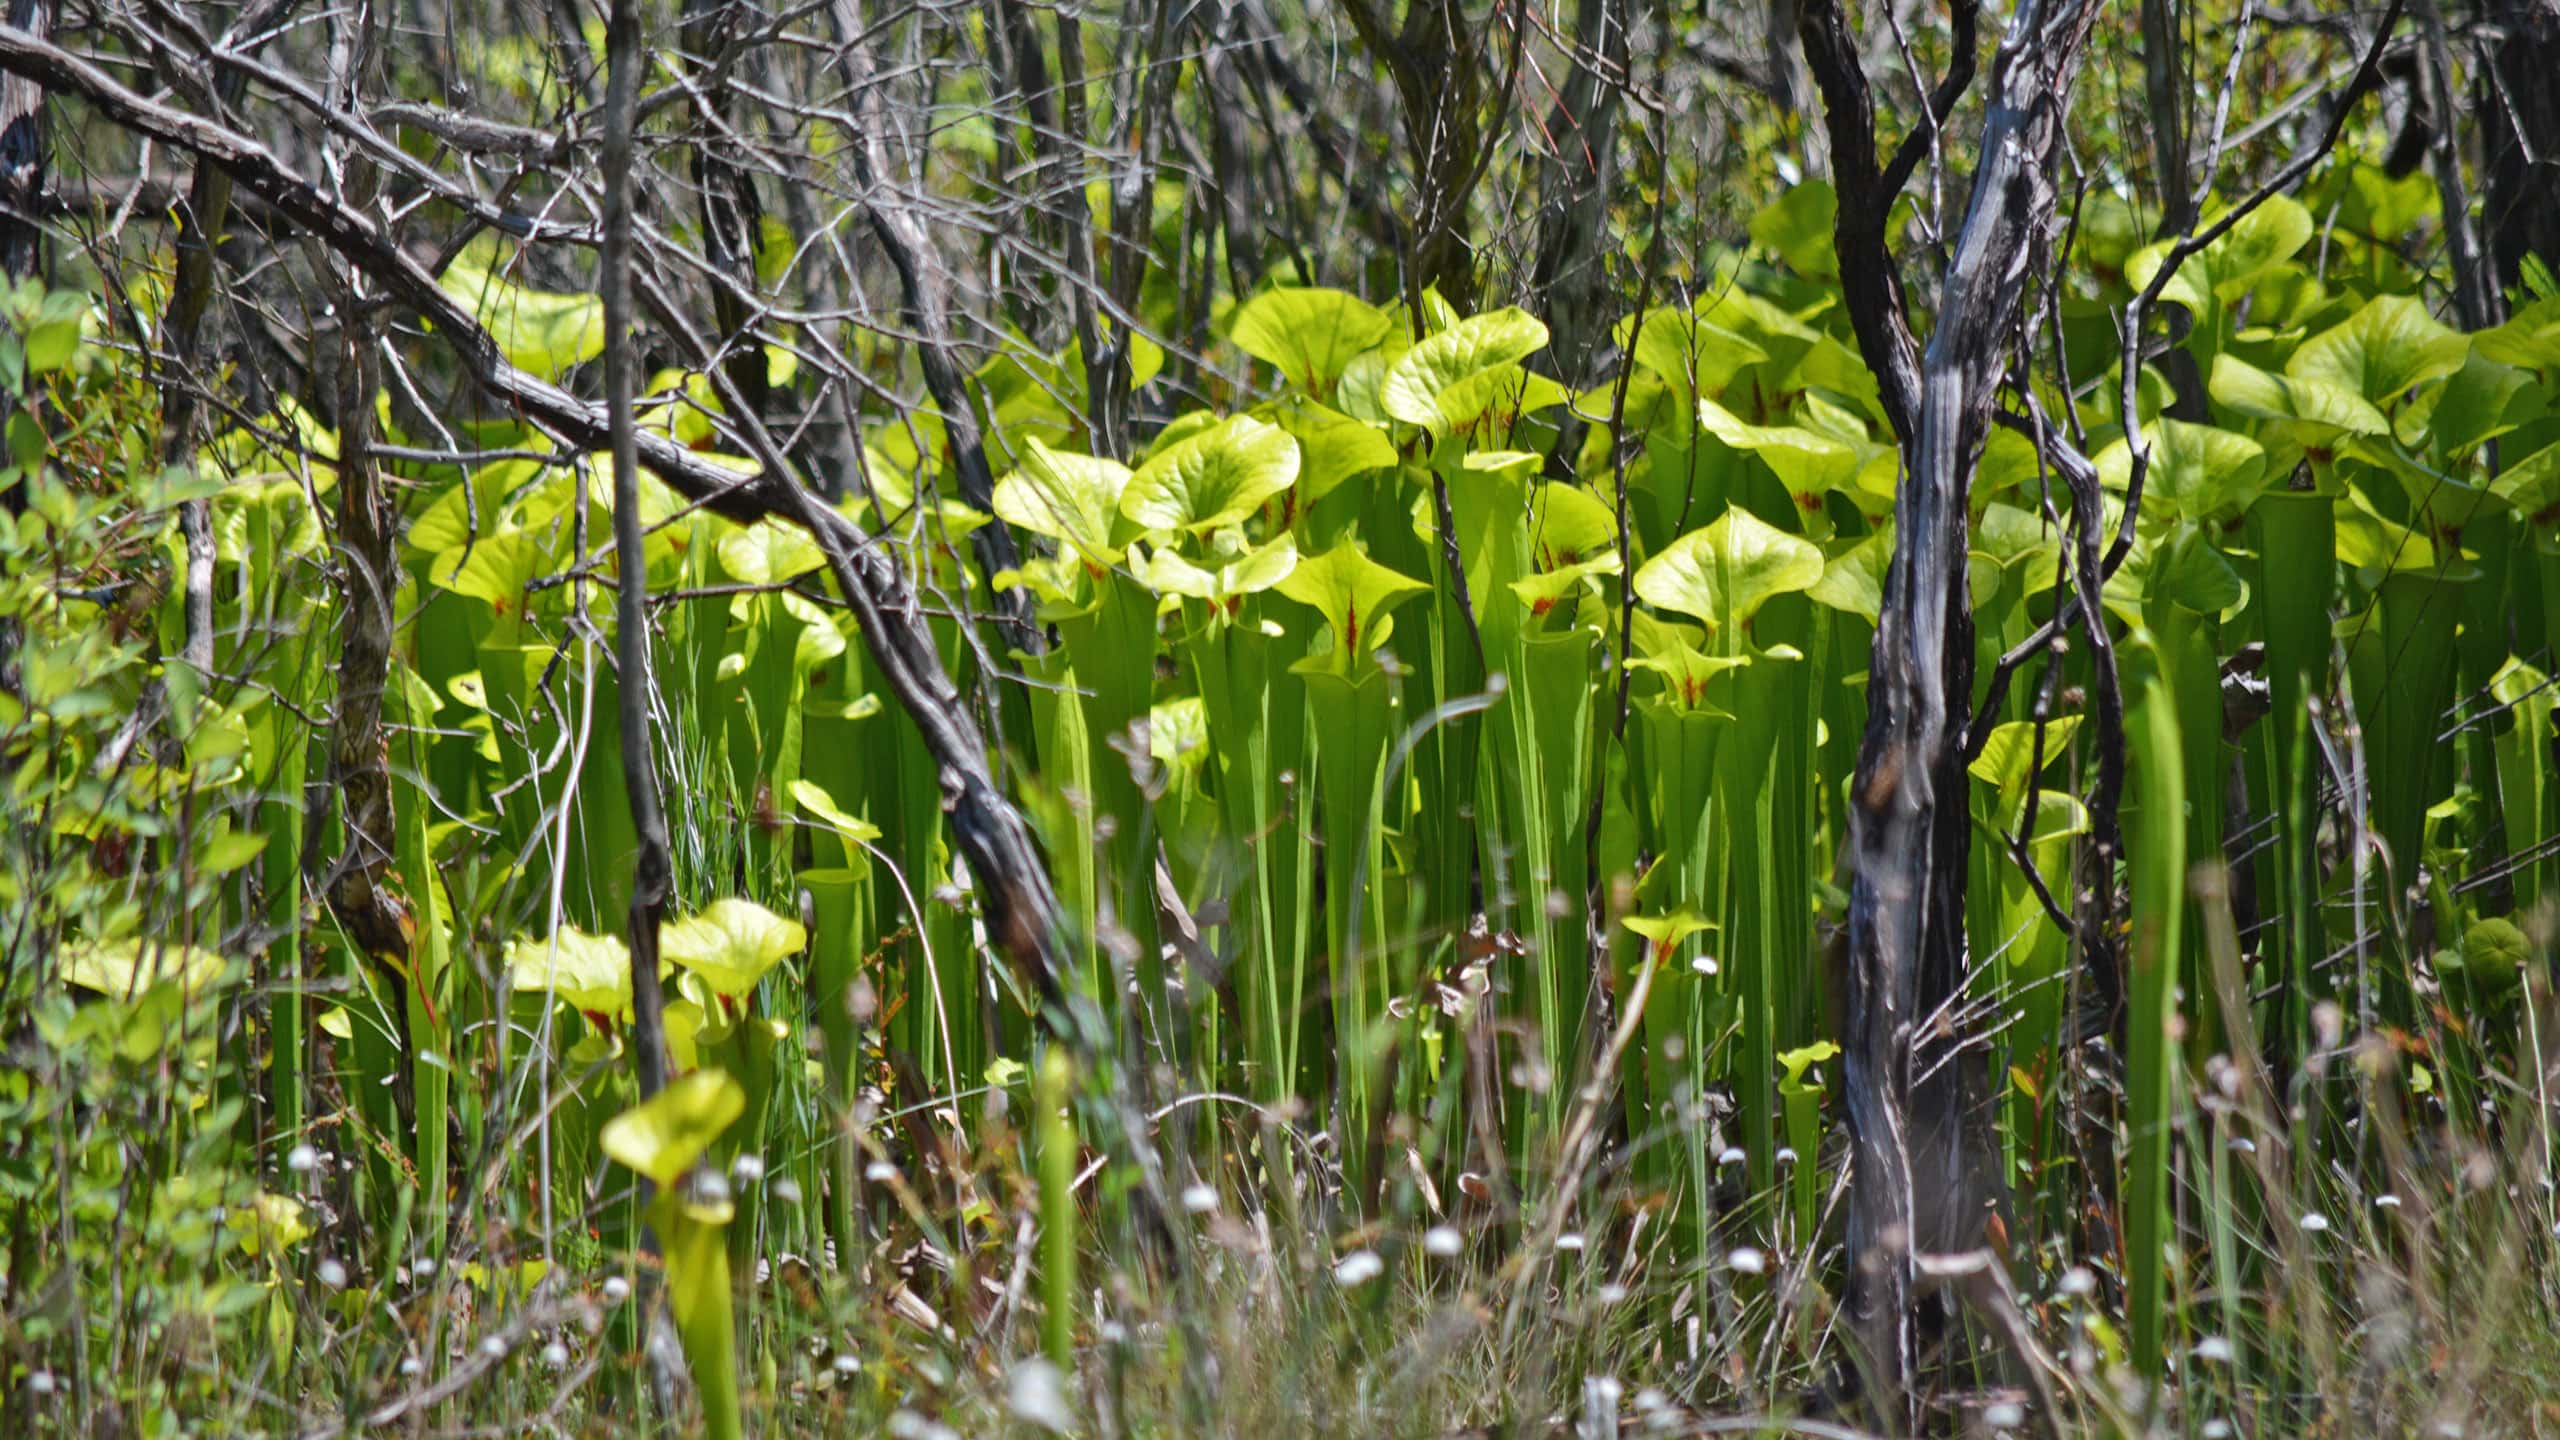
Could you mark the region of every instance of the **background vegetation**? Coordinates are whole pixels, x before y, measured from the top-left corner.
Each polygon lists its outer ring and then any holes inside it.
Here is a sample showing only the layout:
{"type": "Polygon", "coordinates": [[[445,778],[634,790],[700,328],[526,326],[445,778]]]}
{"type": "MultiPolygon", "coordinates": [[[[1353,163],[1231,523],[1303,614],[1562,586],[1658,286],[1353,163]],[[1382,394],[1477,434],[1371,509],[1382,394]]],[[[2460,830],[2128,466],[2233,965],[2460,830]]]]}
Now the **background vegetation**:
{"type": "Polygon", "coordinates": [[[1655,8],[1632,0],[1137,4],[31,3],[0,24],[1,563],[0,1434],[1798,1433],[2541,1433],[2560,1424],[2553,949],[2560,926],[2560,13],[2546,0],[2273,11],[2251,1],[1655,8]]]}

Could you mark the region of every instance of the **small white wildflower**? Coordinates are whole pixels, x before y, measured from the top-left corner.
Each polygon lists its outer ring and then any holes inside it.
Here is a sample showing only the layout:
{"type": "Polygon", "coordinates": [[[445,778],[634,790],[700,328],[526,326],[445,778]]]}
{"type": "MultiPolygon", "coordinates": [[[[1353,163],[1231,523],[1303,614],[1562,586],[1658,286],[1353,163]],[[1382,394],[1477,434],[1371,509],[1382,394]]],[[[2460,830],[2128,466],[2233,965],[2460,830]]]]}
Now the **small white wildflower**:
{"type": "Polygon", "coordinates": [[[2253,1140],[2247,1137],[2234,1137],[2227,1143],[2227,1149],[2235,1153],[2248,1154],[2256,1154],[2256,1147],[2253,1140]]]}
{"type": "Polygon", "coordinates": [[[1383,1273],[1383,1262],[1374,1252],[1364,1249],[1350,1253],[1338,1262],[1334,1271],[1334,1279],[1339,1286],[1348,1289],[1363,1285],[1383,1273]]]}
{"type": "Polygon", "coordinates": [[[760,1154],[748,1152],[739,1154],[732,1163],[731,1172],[736,1184],[751,1184],[761,1179],[765,1172],[764,1162],[760,1154]]]}
{"type": "Polygon", "coordinates": [[[483,1355],[493,1360],[504,1358],[508,1350],[508,1343],[503,1336],[492,1334],[481,1341],[478,1348],[483,1355]]]}
{"type": "Polygon", "coordinates": [[[2234,1350],[2228,1339],[2220,1336],[2209,1336],[2196,1343],[2192,1352],[2196,1359],[2211,1363],[2229,1363],[2234,1357],[2234,1350]]]}
{"type": "Polygon", "coordinates": [[[2094,1272],[2083,1266],[2074,1266],[2067,1269],[2060,1278],[2057,1287],[2058,1293],[2066,1296],[2083,1297],[2096,1293],[2097,1283],[2094,1272]]]}
{"type": "Polygon", "coordinates": [[[1099,1335],[1104,1343],[1115,1346],[1124,1345],[1128,1339],[1128,1331],[1119,1321],[1106,1319],[1099,1328],[1099,1335]]]}
{"type": "Polygon", "coordinates": [[[31,1392],[38,1396],[50,1396],[57,1386],[54,1375],[49,1370],[37,1370],[30,1375],[27,1383],[31,1392]]]}
{"type": "Polygon", "coordinates": [[[1462,1238],[1457,1230],[1447,1225],[1439,1225],[1427,1230],[1422,1238],[1422,1246],[1426,1254],[1440,1258],[1456,1257],[1462,1249],[1462,1238]]]}
{"type": "Polygon", "coordinates": [[[1632,1407],[1639,1413],[1650,1414],[1668,1408],[1669,1402],[1666,1393],[1658,1388],[1648,1386],[1638,1391],[1631,1401],[1632,1407]]]}
{"type": "Polygon", "coordinates": [[[1753,1247],[1739,1247],[1728,1253],[1727,1260],[1728,1267],[1739,1273],[1757,1275],[1765,1270],[1766,1258],[1763,1252],[1753,1247]]]}
{"type": "Polygon", "coordinates": [[[2228,1421],[2220,1418],[2214,1418],[2206,1421],[2199,1432],[2203,1440],[2228,1440],[2232,1433],[2232,1428],[2228,1421]]]}
{"type": "Polygon", "coordinates": [[[1601,1305],[1616,1305],[1626,1300],[1630,1292],[1625,1285],[1614,1283],[1608,1283],[1599,1287],[1594,1293],[1595,1298],[1601,1305]]]}
{"type": "Polygon", "coordinates": [[[1995,1429],[2011,1429],[2022,1425],[2026,1419],[2023,1406],[2010,1402],[1999,1402],[1987,1406],[1983,1413],[1984,1424],[1995,1429]]]}
{"type": "Polygon", "coordinates": [[[849,1353],[839,1353],[833,1357],[832,1367],[836,1375],[850,1379],[859,1371],[859,1362],[855,1356],[849,1353]]]}
{"type": "Polygon", "coordinates": [[[404,1377],[415,1377],[423,1372],[423,1366],[420,1360],[413,1356],[404,1358],[398,1366],[398,1372],[404,1377]]]}
{"type": "Polygon", "coordinates": [[[794,1179],[788,1176],[777,1178],[770,1187],[771,1196],[779,1203],[790,1206],[797,1206],[803,1201],[803,1192],[794,1179]]]}
{"type": "Polygon", "coordinates": [[[1205,1183],[1193,1183],[1183,1190],[1181,1200],[1185,1209],[1192,1214],[1207,1214],[1217,1210],[1219,1203],[1218,1193],[1214,1187],[1205,1183]]]}
{"type": "Polygon", "coordinates": [[[631,1287],[624,1277],[617,1275],[606,1278],[601,1291],[608,1304],[618,1304],[627,1299],[631,1292],[631,1287]]]}
{"type": "Polygon", "coordinates": [[[308,1173],[319,1165],[319,1154],[313,1146],[306,1143],[294,1146],[286,1158],[287,1168],[296,1173],[308,1173]]]}
{"type": "Polygon", "coordinates": [[[1567,1252],[1580,1252],[1586,1247],[1586,1238],[1578,1232],[1567,1232],[1558,1236],[1554,1242],[1556,1250],[1567,1252]]]}
{"type": "Polygon", "coordinates": [[[2300,1228],[2307,1233],[2319,1233],[2327,1230],[2330,1223],[2325,1215],[2315,1211],[2305,1213],[2298,1222],[2300,1228]]]}
{"type": "Polygon", "coordinates": [[[410,1268],[414,1276],[421,1280],[432,1276],[437,1270],[437,1261],[432,1256],[421,1256],[413,1262],[410,1268]]]}
{"type": "Polygon", "coordinates": [[[1010,1372],[1008,1388],[1008,1406],[1017,1418],[1052,1433],[1065,1434],[1074,1430],[1074,1415],[1065,1395],[1065,1377],[1056,1366],[1044,1358],[1034,1357],[1020,1362],[1010,1372]]]}
{"type": "Polygon", "coordinates": [[[2401,1207],[2402,1201],[2398,1195],[2390,1193],[2385,1193],[2375,1197],[2374,1204],[2377,1208],[2386,1209],[2396,1209],[2401,1207]]]}
{"type": "Polygon", "coordinates": [[[887,1428],[894,1440],[958,1440],[958,1432],[939,1422],[928,1418],[912,1410],[901,1409],[892,1413],[887,1428]]]}
{"type": "Polygon", "coordinates": [[[1691,960],[1691,967],[1695,973],[1706,976],[1715,976],[1719,971],[1719,963],[1712,955],[1700,954],[1691,960]]]}
{"type": "Polygon", "coordinates": [[[555,1370],[565,1369],[571,1359],[566,1345],[555,1340],[546,1344],[540,1353],[542,1362],[549,1368],[555,1370]]]}
{"type": "Polygon", "coordinates": [[[1789,1167],[1795,1164],[1798,1159],[1798,1153],[1793,1147],[1782,1147],[1775,1152],[1775,1164],[1780,1167],[1789,1167]]]}
{"type": "Polygon", "coordinates": [[[875,1160],[866,1167],[863,1178],[872,1183],[887,1183],[896,1179],[898,1173],[895,1167],[886,1161],[875,1160]]]}
{"type": "Polygon", "coordinates": [[[1719,1167],[1742,1163],[1747,1159],[1746,1154],[1740,1147],[1728,1146],[1718,1153],[1716,1163],[1719,1167]]]}
{"type": "Polygon", "coordinates": [[[343,1289],[349,1279],[347,1273],[341,1262],[333,1258],[322,1260],[317,1268],[317,1278],[324,1287],[332,1290],[343,1289]]]}

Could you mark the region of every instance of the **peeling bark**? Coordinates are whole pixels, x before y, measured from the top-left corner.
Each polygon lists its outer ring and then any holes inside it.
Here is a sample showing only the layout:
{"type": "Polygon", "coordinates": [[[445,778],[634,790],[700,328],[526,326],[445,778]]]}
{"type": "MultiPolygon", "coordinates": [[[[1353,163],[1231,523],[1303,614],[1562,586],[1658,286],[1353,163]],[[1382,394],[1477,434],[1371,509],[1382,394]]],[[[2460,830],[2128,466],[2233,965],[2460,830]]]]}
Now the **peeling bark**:
{"type": "MultiPolygon", "coordinates": [[[[1968,492],[2026,294],[2049,248],[2056,207],[2055,173],[2070,90],[2096,8],[2085,0],[2028,0],[2017,10],[1994,61],[1970,202],[1957,232],[1927,352],[1917,355],[1883,226],[1921,132],[1906,138],[1890,165],[1877,167],[1871,96],[1838,0],[1814,0],[1803,16],[1804,51],[1826,101],[1840,203],[1836,239],[1856,333],[1903,445],[1904,473],[1896,503],[1896,540],[1870,663],[1868,726],[1850,791],[1851,898],[1845,1083],[1855,1180],[1850,1209],[1851,1323],[1864,1351],[1873,1402],[1890,1424],[1912,1424],[1918,1348],[1913,1285],[1915,1254],[1976,1248],[1998,1188],[1988,1128],[1985,1057],[1948,1027],[1965,975],[1965,743],[1971,712],[1974,643],[1965,565],[1968,492]],[[1923,1042],[1961,1051],[1917,1079],[1915,1052],[1923,1042]]],[[[1944,116],[1961,86],[1942,85],[1932,96],[1931,116],[1944,116]]]]}

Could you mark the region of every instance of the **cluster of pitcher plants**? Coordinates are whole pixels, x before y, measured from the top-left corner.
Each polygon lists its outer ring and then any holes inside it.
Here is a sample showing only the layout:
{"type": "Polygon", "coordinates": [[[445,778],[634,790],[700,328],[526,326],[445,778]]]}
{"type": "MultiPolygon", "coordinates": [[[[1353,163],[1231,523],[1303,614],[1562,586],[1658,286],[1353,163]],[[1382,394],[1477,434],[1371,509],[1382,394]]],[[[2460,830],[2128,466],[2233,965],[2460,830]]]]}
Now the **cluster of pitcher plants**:
{"type": "MultiPolygon", "coordinates": [[[[927,412],[877,423],[831,502],[896,547],[1033,823],[1070,921],[1068,989],[1113,1039],[1110,1084],[1145,1092],[1189,1183],[1340,1227],[1467,1210],[1493,1235],[1544,1211],[1587,1078],[1613,1063],[1616,1211],[1581,1224],[1654,1227],[1681,1266],[1819,1254],[1833,1192],[1841,852],[1899,461],[1841,305],[1827,191],[1808,183],[1758,217],[1750,241],[1616,329],[1622,372],[1581,393],[1550,378],[1539,317],[1290,286],[1241,297],[1220,318],[1220,403],[1160,416],[1134,455],[1092,454],[1080,359],[1004,349],[972,377],[996,479],[989,510],[961,503],[942,426],[927,412]],[[984,574],[971,535],[1005,526],[1020,563],[984,574]]],[[[1078,1193],[1084,1158],[1032,991],[990,952],[924,739],[877,682],[815,542],[771,521],[742,526],[644,481],[645,554],[613,552],[610,467],[506,421],[464,427],[485,465],[406,464],[390,693],[397,884],[417,933],[405,964],[359,953],[317,897],[342,835],[314,722],[334,703],[333,435],[288,407],[136,490],[98,477],[149,473],[150,399],[76,296],[21,297],[20,388],[55,397],[8,426],[23,513],[0,531],[19,682],[0,704],[24,834],[6,842],[5,908],[49,936],[57,994],[34,1007],[51,1073],[182,1077],[133,1135],[202,1159],[154,1223],[220,1211],[203,1309],[257,1312],[289,1365],[294,1323],[273,1282],[335,1203],[398,1217],[363,1263],[468,1254],[501,1307],[553,1267],[587,1273],[655,1245],[708,1413],[737,1413],[735,1288],[782,1258],[863,1255],[878,1205],[908,1210],[950,1256],[1010,1242],[1002,1195],[953,1180],[950,1157],[986,1140],[1026,1147],[1053,1353],[1078,1344],[1077,1208],[1130,1203],[1115,1183],[1078,1193]],[[673,1086],[639,1106],[628,1066],[632,853],[611,642],[615,587],[646,580],[679,900],[664,936],[673,1086]],[[185,506],[206,505],[216,552],[212,675],[181,665],[183,595],[137,593],[129,574],[182,568],[185,506]],[[166,705],[184,753],[117,747],[119,714],[166,705]]],[[[2560,294],[2530,295],[2503,327],[2466,335],[2433,318],[2395,244],[2434,192],[2346,159],[2193,256],[2166,287],[2205,413],[2179,406],[2166,364],[2124,391],[2115,318],[2163,259],[2112,194],[2086,194],[2033,401],[2096,459],[2116,532],[2135,428],[2153,453],[2125,564],[2103,594],[2131,702],[2126,871],[2084,882],[2085,656],[2021,672],[1972,763],[1967,1030],[1991,1049],[2007,1253],[2025,1276],[2096,1265],[2147,1364],[2210,1333],[2246,1337],[2236,1297],[2275,1277],[2296,1217],[2239,1204],[2222,1133],[2180,1118],[2242,1047],[2265,1058],[2295,1107],[2309,1187],[2381,1162],[2364,1140],[2321,1145],[2341,1033],[2399,1036],[2394,1094],[2464,1110],[2495,1103],[2560,891],[2552,649],[2560,623],[2560,294]],[[2096,1015],[2071,928],[2085,882],[2121,887],[2171,942],[2125,986],[2124,1054],[2085,1064],[2096,1015]],[[2090,1174],[2090,1125],[2124,1137],[2125,1172],[2090,1174]]],[[[1980,675],[2054,613],[2071,503],[2021,429],[1996,429],[1974,474],[1968,566],[1980,675]]],[[[592,298],[523,289],[492,250],[450,270],[518,365],[573,380],[605,340],[592,298]]],[[[671,372],[643,400],[642,422],[707,447],[711,388],[671,372]]],[[[2291,1368],[2272,1340],[2241,1363],[2291,1368]]]]}

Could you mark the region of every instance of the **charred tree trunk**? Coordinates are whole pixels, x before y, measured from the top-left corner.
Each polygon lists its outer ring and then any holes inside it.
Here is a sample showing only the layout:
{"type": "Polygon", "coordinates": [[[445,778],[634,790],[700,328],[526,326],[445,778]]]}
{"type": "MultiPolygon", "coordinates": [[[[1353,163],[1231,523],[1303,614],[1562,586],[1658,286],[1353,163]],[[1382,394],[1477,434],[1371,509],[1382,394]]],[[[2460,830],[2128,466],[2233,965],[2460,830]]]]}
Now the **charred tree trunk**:
{"type": "Polygon", "coordinates": [[[1552,340],[1543,355],[1561,381],[1578,389],[1591,383],[1595,349],[1610,307],[1604,299],[1608,201],[1617,163],[1616,128],[1626,82],[1629,16],[1624,0],[1579,0],[1576,11],[1573,67],[1544,127],[1555,151],[1541,167],[1537,247],[1531,279],[1537,312],[1549,318],[1552,340]]]}
{"type": "Polygon", "coordinates": [[[1966,966],[1965,740],[1971,715],[1974,643],[1966,574],[1968,495],[2028,289],[2049,251],[2056,204],[2055,174],[2070,89],[2096,8],[2085,0],[2028,0],[2018,8],[1994,62],[1970,203],[1956,233],[1928,350],[1917,357],[1882,231],[1904,161],[1876,169],[1869,91],[1836,0],[1814,0],[1803,19],[1805,55],[1826,100],[1840,201],[1837,242],[1844,270],[1881,260],[1884,269],[1850,291],[1854,324],[1903,445],[1904,473],[1896,505],[1896,541],[1871,657],[1868,724],[1850,794],[1852,878],[1845,1079],[1855,1181],[1850,1208],[1851,1314],[1877,1407],[1889,1424],[1912,1424],[1918,1344],[1913,1288],[1915,1254],[1978,1248],[1999,1184],[1988,1127],[1985,1054],[1951,1029],[1966,966]],[[1923,1075],[1914,1058],[1924,1044],[1932,1052],[1923,1075]]]}
{"type": "Polygon", "coordinates": [[[1347,0],[1346,11],[1364,46],[1386,69],[1398,95],[1415,197],[1405,233],[1408,299],[1434,288],[1463,315],[1474,310],[1478,291],[1468,219],[1469,199],[1482,168],[1485,38],[1495,27],[1466,15],[1460,0],[1412,0],[1401,23],[1391,30],[1373,0],[1347,0]]]}
{"type": "Polygon", "coordinates": [[[753,327],[764,210],[753,176],[733,158],[741,136],[728,72],[739,61],[735,36],[740,8],[735,0],[686,0],[682,23],[682,45],[699,69],[695,96],[702,131],[691,151],[691,172],[697,191],[706,260],[714,274],[712,289],[724,373],[748,410],[761,417],[769,396],[769,366],[753,327]]]}
{"type": "Polygon", "coordinates": [[[2526,255],[2537,256],[2556,273],[2560,273],[2560,83],[2560,0],[2485,0],[2484,15],[2504,34],[2487,57],[2479,107],[2485,142],[2485,219],[2500,284],[2511,288],[2521,283],[2526,255]]]}
{"type": "MultiPolygon", "coordinates": [[[[49,161],[44,86],[31,78],[13,73],[0,82],[0,276],[11,282],[36,274],[41,258],[43,196],[49,161]]],[[[8,23],[40,39],[50,40],[56,0],[9,0],[8,23]]]]}

